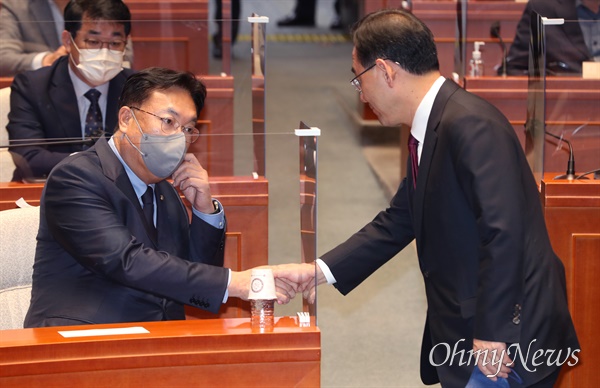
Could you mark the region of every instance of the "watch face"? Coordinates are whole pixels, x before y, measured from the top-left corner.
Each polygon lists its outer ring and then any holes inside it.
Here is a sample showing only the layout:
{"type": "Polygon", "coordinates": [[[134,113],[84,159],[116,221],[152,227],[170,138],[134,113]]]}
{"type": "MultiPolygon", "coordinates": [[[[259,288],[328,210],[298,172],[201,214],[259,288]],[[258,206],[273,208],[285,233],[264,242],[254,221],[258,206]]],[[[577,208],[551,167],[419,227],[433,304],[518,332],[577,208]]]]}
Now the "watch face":
{"type": "Polygon", "coordinates": [[[256,293],[262,291],[263,287],[263,283],[261,279],[256,278],[252,280],[251,285],[252,291],[256,293]]]}

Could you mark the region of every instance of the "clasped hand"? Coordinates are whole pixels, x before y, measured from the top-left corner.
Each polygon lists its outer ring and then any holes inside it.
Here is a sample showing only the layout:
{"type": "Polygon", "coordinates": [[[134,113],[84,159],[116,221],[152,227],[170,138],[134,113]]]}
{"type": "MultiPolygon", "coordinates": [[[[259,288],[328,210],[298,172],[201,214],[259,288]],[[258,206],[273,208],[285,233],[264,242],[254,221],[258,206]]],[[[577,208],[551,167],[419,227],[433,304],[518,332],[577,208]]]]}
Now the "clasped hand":
{"type": "MultiPolygon", "coordinates": [[[[275,284],[277,300],[279,304],[288,304],[296,295],[301,293],[306,300],[310,303],[314,303],[316,295],[316,285],[326,282],[326,280],[319,267],[314,264],[303,263],[301,264],[286,264],[271,266],[257,267],[260,268],[270,268],[273,272],[275,284]]],[[[251,276],[251,270],[239,271],[232,271],[232,278],[228,288],[230,296],[248,300],[248,295],[251,276]]]]}

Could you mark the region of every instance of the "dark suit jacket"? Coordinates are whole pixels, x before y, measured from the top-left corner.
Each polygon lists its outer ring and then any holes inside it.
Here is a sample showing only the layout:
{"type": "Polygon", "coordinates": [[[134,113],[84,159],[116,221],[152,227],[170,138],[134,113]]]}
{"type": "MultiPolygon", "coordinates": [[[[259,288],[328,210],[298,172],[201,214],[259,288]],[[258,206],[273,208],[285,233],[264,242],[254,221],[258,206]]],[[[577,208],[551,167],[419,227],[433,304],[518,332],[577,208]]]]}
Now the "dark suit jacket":
{"type": "Polygon", "coordinates": [[[156,184],[158,241],[153,241],[138,200],[124,168],[108,145],[106,139],[101,139],[90,149],[67,158],[56,167],[48,178],[41,200],[41,217],[34,265],[32,297],[24,325],[28,327],[185,319],[183,304],[188,304],[213,312],[219,311],[227,286],[228,270],[223,267],[224,230],[215,228],[194,216],[190,225],[187,212],[176,190],[166,180],[156,184]]]}
{"type": "MultiPolygon", "coordinates": [[[[81,138],[81,122],[74,89],[68,71],[69,56],[63,56],[51,66],[34,71],[17,74],[11,86],[11,109],[8,116],[9,120],[7,127],[10,140],[30,141],[48,138],[56,139],[69,138],[81,138]]],[[[82,143],[50,146],[12,147],[10,150],[17,167],[13,176],[13,181],[19,181],[30,178],[45,178],[54,166],[69,154],[83,149],[82,143]]],[[[104,113],[107,133],[111,134],[117,125],[118,99],[127,78],[134,71],[125,69],[110,81],[107,99],[107,109],[104,113]]]]}
{"type": "MultiPolygon", "coordinates": [[[[552,250],[545,226],[537,187],[515,132],[504,116],[492,105],[458,87],[454,82],[446,80],[436,98],[428,121],[416,187],[413,191],[411,174],[404,180],[389,207],[348,240],[322,257],[337,280],[336,286],[341,293],[347,294],[415,238],[428,304],[427,318],[421,356],[421,377],[427,385],[440,381],[450,387],[465,386],[475,362],[459,366],[459,354],[451,365],[444,361],[448,350],[443,343],[458,351],[472,349],[472,338],[518,344],[524,352],[532,344],[528,362],[536,349],[573,349],[579,346],[567,306],[564,267],[552,250]],[[435,347],[433,362],[440,365],[435,369],[429,361],[430,351],[435,347]]],[[[539,365],[536,373],[525,372],[519,359],[515,368],[528,384],[537,381],[550,373],[555,366],[539,365]]]]}
{"type": "MultiPolygon", "coordinates": [[[[585,42],[579,23],[566,22],[562,25],[546,26],[546,67],[550,75],[582,73],[582,62],[593,60],[585,42]]],[[[527,4],[521,19],[517,27],[516,35],[507,55],[507,75],[523,75],[528,73],[530,32],[531,16],[534,10],[539,14],[548,18],[563,18],[570,21],[578,21],[575,0],[530,0],[527,4]]]]}

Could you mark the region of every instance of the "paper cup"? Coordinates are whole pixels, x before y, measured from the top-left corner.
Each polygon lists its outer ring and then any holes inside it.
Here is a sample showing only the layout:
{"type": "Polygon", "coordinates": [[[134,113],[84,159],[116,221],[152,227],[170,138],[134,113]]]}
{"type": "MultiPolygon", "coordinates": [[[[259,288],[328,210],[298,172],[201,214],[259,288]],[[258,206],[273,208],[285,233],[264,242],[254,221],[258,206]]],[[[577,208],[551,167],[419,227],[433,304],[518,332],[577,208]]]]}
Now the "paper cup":
{"type": "Polygon", "coordinates": [[[273,300],[277,298],[275,291],[274,279],[273,274],[271,269],[267,268],[268,269],[253,269],[251,273],[251,281],[248,299],[253,300],[273,300]]]}

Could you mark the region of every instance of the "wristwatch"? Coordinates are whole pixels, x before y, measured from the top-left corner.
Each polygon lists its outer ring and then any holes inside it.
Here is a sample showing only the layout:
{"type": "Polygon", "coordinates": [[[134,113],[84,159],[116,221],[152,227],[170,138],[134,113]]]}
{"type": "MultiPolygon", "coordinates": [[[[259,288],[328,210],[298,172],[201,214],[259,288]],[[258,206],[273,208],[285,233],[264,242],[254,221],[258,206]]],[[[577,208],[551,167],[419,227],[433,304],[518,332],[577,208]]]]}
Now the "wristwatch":
{"type": "Polygon", "coordinates": [[[220,206],[218,201],[213,199],[212,201],[214,208],[214,212],[211,214],[215,214],[219,213],[220,209],[220,206]]]}

